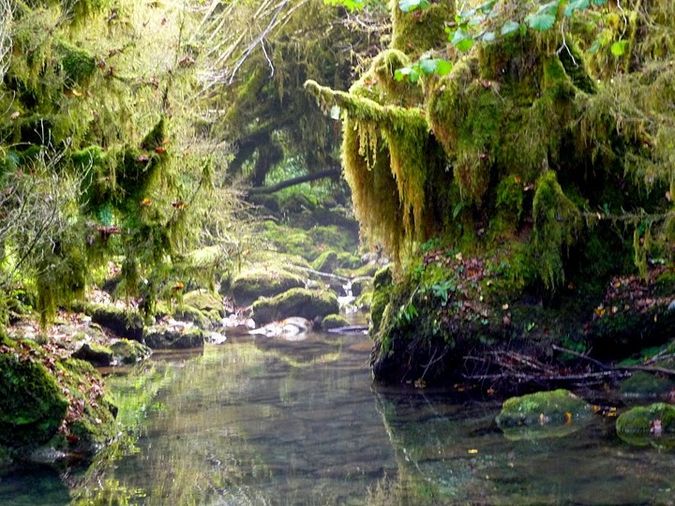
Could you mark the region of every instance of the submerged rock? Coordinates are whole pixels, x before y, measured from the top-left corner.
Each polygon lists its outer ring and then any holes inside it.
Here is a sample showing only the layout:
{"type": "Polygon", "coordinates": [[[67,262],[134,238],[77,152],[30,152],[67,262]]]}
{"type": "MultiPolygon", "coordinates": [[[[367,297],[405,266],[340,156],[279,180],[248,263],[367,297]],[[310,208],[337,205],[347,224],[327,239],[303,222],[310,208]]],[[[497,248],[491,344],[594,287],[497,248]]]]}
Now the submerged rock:
{"type": "Polygon", "coordinates": [[[259,324],[264,324],[293,316],[297,316],[311,320],[339,312],[339,302],[334,294],[325,290],[311,290],[299,288],[295,288],[272,298],[262,298],[253,304],[253,319],[259,324]]]}
{"type": "Polygon", "coordinates": [[[502,409],[496,420],[498,425],[504,432],[506,436],[512,439],[527,439],[549,437],[561,437],[573,432],[590,419],[592,415],[591,406],[582,399],[565,389],[559,389],[552,391],[535,393],[509,399],[503,403],[502,409]]]}
{"type": "Polygon", "coordinates": [[[629,444],[639,446],[646,446],[651,445],[663,448],[675,448],[675,406],[663,403],[656,403],[648,406],[635,407],[620,415],[616,422],[616,428],[617,434],[621,439],[629,444]]]}

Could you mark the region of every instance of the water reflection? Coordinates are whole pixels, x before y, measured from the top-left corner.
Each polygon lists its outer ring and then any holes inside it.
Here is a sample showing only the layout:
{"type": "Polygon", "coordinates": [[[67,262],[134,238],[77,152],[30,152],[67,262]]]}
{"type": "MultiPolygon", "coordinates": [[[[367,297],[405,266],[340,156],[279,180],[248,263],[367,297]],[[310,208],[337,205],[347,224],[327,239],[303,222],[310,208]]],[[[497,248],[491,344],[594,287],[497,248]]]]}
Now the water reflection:
{"type": "Polygon", "coordinates": [[[499,403],[462,403],[442,392],[374,388],[368,368],[369,344],[364,336],[331,336],[311,333],[304,341],[287,342],[264,337],[242,338],[217,347],[208,346],[198,355],[165,355],[127,376],[111,379],[126,435],[83,474],[43,472],[0,478],[0,504],[146,504],[150,505],[231,504],[414,504],[672,504],[674,454],[628,447],[613,435],[612,421],[598,418],[569,437],[515,440],[507,438],[494,423],[499,403]]]}

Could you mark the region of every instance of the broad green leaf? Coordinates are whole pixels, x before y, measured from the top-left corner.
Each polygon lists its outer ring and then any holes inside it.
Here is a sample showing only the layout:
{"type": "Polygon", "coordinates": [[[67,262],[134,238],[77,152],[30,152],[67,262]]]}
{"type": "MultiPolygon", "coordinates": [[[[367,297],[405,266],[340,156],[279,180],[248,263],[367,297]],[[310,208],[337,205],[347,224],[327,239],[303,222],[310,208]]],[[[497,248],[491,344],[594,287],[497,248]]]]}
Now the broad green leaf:
{"type": "Polygon", "coordinates": [[[396,81],[403,81],[406,77],[410,75],[413,69],[410,67],[404,67],[397,69],[394,73],[394,77],[396,81]]]}
{"type": "Polygon", "coordinates": [[[453,66],[452,62],[443,59],[439,59],[436,68],[436,73],[437,75],[442,76],[449,74],[452,70],[453,66]]]}
{"type": "Polygon", "coordinates": [[[420,9],[427,9],[430,5],[430,0],[399,0],[399,7],[402,12],[407,13],[420,9]]]}
{"type": "Polygon", "coordinates": [[[461,28],[454,32],[451,42],[459,51],[465,52],[469,50],[474,44],[474,40],[472,36],[461,28]]]}
{"type": "Polygon", "coordinates": [[[520,25],[520,24],[512,20],[508,20],[510,21],[505,22],[501,29],[501,34],[505,36],[510,35],[514,33],[519,29],[520,25]]]}
{"type": "Polygon", "coordinates": [[[554,15],[546,14],[536,14],[527,16],[525,20],[529,27],[535,30],[541,31],[545,31],[549,30],[554,26],[556,19],[554,15]]]}
{"type": "Polygon", "coordinates": [[[613,43],[610,48],[611,52],[614,56],[619,57],[623,56],[626,52],[628,48],[629,42],[625,40],[620,40],[613,43]]]}
{"type": "Polygon", "coordinates": [[[487,42],[493,42],[496,38],[495,33],[490,31],[491,32],[485,32],[482,37],[482,41],[487,42]]]}
{"type": "Polygon", "coordinates": [[[426,58],[419,61],[419,66],[422,72],[427,75],[434,74],[441,76],[448,74],[452,69],[452,65],[449,61],[441,59],[432,59],[426,58]]]}
{"type": "Polygon", "coordinates": [[[550,29],[554,26],[556,19],[559,3],[557,0],[543,5],[534,13],[529,15],[524,19],[530,28],[540,31],[546,31],[550,29]]]}
{"type": "Polygon", "coordinates": [[[563,14],[567,17],[571,17],[575,11],[580,10],[587,9],[590,5],[590,0],[573,0],[568,3],[563,14]]]}

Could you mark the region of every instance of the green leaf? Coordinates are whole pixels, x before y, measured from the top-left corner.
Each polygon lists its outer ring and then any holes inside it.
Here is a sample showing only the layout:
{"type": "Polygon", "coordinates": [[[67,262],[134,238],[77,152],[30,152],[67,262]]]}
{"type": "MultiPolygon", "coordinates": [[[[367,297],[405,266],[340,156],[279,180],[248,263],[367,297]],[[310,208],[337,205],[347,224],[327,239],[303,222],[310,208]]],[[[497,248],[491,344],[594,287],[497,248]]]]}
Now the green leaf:
{"type": "Polygon", "coordinates": [[[440,59],[434,59],[427,58],[419,60],[419,66],[422,72],[427,75],[434,74],[441,76],[448,74],[452,69],[452,63],[446,60],[440,59]]]}
{"type": "Polygon", "coordinates": [[[490,13],[492,10],[497,1],[498,0],[489,0],[477,7],[479,8],[476,8],[486,14],[490,13]]]}
{"type": "Polygon", "coordinates": [[[449,74],[452,70],[453,66],[452,62],[446,60],[440,59],[439,58],[436,68],[436,74],[440,76],[443,76],[449,74]]]}
{"type": "Polygon", "coordinates": [[[573,0],[568,3],[563,14],[567,17],[571,17],[575,11],[580,10],[587,9],[590,5],[590,0],[573,0]]]}
{"type": "Polygon", "coordinates": [[[537,14],[528,16],[525,20],[529,27],[535,30],[540,31],[546,31],[551,29],[554,25],[556,20],[555,16],[547,14],[537,14]]]}
{"type": "Polygon", "coordinates": [[[348,11],[353,11],[362,9],[365,5],[367,0],[324,0],[324,4],[334,6],[340,6],[345,7],[348,11]]]}
{"type": "Polygon", "coordinates": [[[474,44],[474,40],[472,36],[467,32],[460,28],[454,32],[451,42],[459,51],[465,52],[469,50],[474,44]]]}
{"type": "Polygon", "coordinates": [[[482,37],[482,41],[487,42],[493,42],[496,38],[495,33],[493,32],[485,32],[482,37]]]}
{"type": "Polygon", "coordinates": [[[501,35],[506,36],[510,35],[514,33],[519,29],[520,25],[520,24],[512,20],[509,20],[502,26],[501,31],[501,35]]]}
{"type": "Polygon", "coordinates": [[[396,81],[402,81],[412,73],[413,71],[412,67],[404,67],[397,69],[394,73],[394,77],[396,81]]]}
{"type": "Polygon", "coordinates": [[[626,52],[628,48],[629,42],[625,40],[620,40],[613,43],[610,48],[611,52],[615,57],[619,57],[623,56],[626,52]]]}
{"type": "Polygon", "coordinates": [[[538,9],[536,13],[530,14],[525,18],[527,25],[534,30],[542,31],[546,31],[552,28],[556,21],[559,2],[557,0],[543,5],[538,9]]]}
{"type": "Polygon", "coordinates": [[[399,0],[399,7],[402,12],[407,13],[417,10],[425,9],[430,6],[430,0],[399,0]]]}

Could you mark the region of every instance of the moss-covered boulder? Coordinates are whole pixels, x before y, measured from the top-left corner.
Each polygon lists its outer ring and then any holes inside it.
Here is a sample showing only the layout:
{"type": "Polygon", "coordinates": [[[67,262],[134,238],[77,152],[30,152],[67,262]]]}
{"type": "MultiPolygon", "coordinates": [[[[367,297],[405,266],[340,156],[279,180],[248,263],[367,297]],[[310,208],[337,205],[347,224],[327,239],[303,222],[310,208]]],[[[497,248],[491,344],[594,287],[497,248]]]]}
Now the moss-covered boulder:
{"type": "Polygon", "coordinates": [[[373,290],[373,278],[369,277],[360,277],[353,280],[351,286],[351,292],[354,297],[358,297],[365,292],[373,290]]]}
{"type": "Polygon", "coordinates": [[[91,317],[93,322],[98,324],[114,333],[118,337],[126,338],[141,341],[143,337],[144,321],[141,315],[135,311],[120,308],[110,305],[89,305],[84,309],[91,317]]]}
{"type": "Polygon", "coordinates": [[[27,341],[14,341],[6,339],[0,344],[0,445],[9,448],[8,458],[44,462],[51,462],[76,454],[82,457],[90,457],[102,448],[115,434],[114,422],[117,410],[107,397],[100,374],[87,362],[72,358],[64,359],[51,348],[44,348],[27,341]]]}
{"type": "Polygon", "coordinates": [[[55,434],[66,414],[68,403],[53,375],[37,360],[29,355],[25,348],[20,347],[12,348],[0,344],[0,444],[12,447],[18,447],[34,443],[39,444],[47,441],[55,434]]]}
{"type": "Polygon", "coordinates": [[[267,264],[263,264],[250,267],[244,270],[233,279],[232,284],[231,291],[235,301],[239,305],[245,306],[250,304],[260,297],[272,297],[287,291],[293,288],[301,288],[305,286],[303,278],[296,274],[289,272],[285,269],[267,264]]]}
{"type": "Polygon", "coordinates": [[[110,347],[99,344],[93,342],[89,343],[85,342],[72,354],[73,358],[83,360],[90,363],[95,366],[110,366],[113,362],[113,352],[110,347]]]}
{"type": "Polygon", "coordinates": [[[57,362],[56,374],[68,393],[69,407],[65,418],[66,426],[65,430],[49,442],[47,446],[89,456],[93,456],[112,440],[115,435],[115,420],[117,409],[106,394],[102,378],[92,365],[81,360],[71,358],[57,362]]]}
{"type": "Polygon", "coordinates": [[[312,268],[317,271],[325,273],[334,273],[338,269],[355,269],[361,266],[361,260],[356,256],[346,252],[338,252],[331,249],[323,252],[312,262],[312,268]]]}
{"type": "Polygon", "coordinates": [[[271,298],[264,297],[253,303],[253,319],[260,325],[294,316],[297,316],[311,320],[339,312],[339,302],[334,294],[325,290],[311,290],[300,288],[295,288],[271,298]]]}
{"type": "MultiPolygon", "coordinates": [[[[186,304],[180,304],[173,312],[171,316],[176,320],[179,321],[191,323],[200,328],[209,328],[213,322],[212,318],[211,318],[201,310],[186,304]]],[[[216,316],[212,312],[211,317],[216,316]]]]}
{"type": "Polygon", "coordinates": [[[206,290],[194,290],[184,295],[183,299],[183,303],[199,310],[208,315],[223,317],[225,312],[223,299],[220,295],[206,290]]]}
{"type": "Polygon", "coordinates": [[[616,421],[616,430],[619,437],[627,443],[638,446],[647,446],[651,444],[660,447],[675,448],[675,406],[663,403],[657,403],[647,406],[633,408],[621,414],[616,421]]]}
{"type": "Polygon", "coordinates": [[[114,361],[119,364],[133,364],[144,361],[146,359],[151,355],[152,351],[149,347],[139,342],[125,339],[120,339],[111,344],[110,348],[113,354],[114,361]]]}
{"type": "Polygon", "coordinates": [[[502,430],[507,430],[516,427],[567,426],[573,425],[590,419],[593,412],[589,404],[569,391],[562,389],[552,391],[535,393],[509,399],[504,402],[500,413],[496,418],[497,423],[502,430]]]}
{"type": "Polygon", "coordinates": [[[152,349],[185,349],[198,348],[203,346],[205,341],[205,332],[198,328],[186,325],[162,325],[160,324],[147,329],[145,336],[145,344],[152,349]]]}
{"type": "Polygon", "coordinates": [[[328,314],[321,322],[321,328],[327,331],[339,328],[346,327],[350,325],[348,321],[342,315],[338,314],[328,314]]]}

